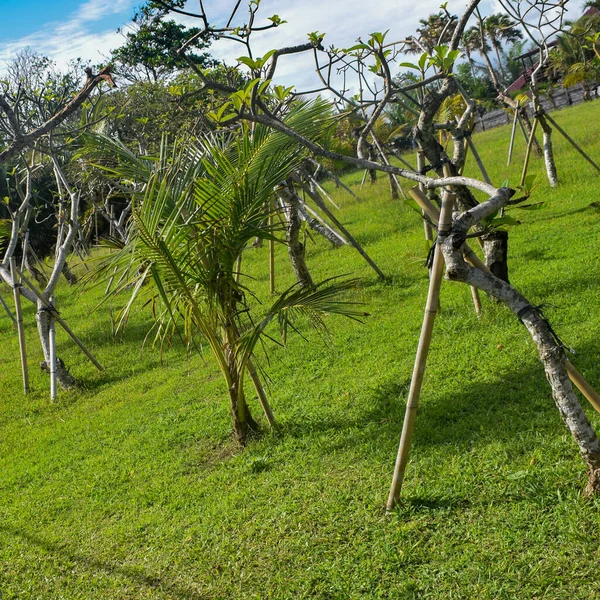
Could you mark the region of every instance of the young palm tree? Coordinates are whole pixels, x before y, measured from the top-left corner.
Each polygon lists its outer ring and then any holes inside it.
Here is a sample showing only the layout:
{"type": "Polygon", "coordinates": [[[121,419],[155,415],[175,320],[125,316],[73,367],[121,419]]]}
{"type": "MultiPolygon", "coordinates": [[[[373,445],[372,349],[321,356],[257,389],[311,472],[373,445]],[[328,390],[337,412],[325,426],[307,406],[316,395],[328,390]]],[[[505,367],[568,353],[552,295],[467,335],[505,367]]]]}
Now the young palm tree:
{"type": "MultiPolygon", "coordinates": [[[[365,313],[356,310],[337,295],[355,285],[353,281],[338,282],[330,279],[309,288],[293,287],[286,291],[262,315],[256,316],[247,300],[250,292],[236,272],[239,257],[246,246],[255,238],[272,239],[278,234],[266,217],[274,187],[289,176],[302,160],[301,149],[283,135],[257,125],[252,129],[243,124],[241,134],[221,144],[205,142],[191,148],[174,149],[169,154],[164,146],[157,161],[140,160],[118,143],[101,136],[88,137],[88,145],[113,149],[117,159],[110,168],[115,175],[147,182],[143,191],[133,202],[128,244],[104,261],[99,271],[121,279],[113,294],[132,288],[131,297],[121,313],[120,326],[125,321],[135,299],[153,301],[162,307],[157,320],[158,336],[171,335],[178,330],[188,344],[200,334],[210,347],[227,384],[235,437],[243,445],[257,425],[250,413],[244,390],[245,375],[250,374],[261,397],[262,387],[252,363],[254,351],[268,325],[277,319],[283,342],[297,317],[306,316],[310,323],[322,331],[325,327],[322,314],[335,313],[357,318],[365,313]]],[[[296,105],[286,118],[290,126],[315,140],[322,131],[329,116],[325,101],[296,105]]]]}

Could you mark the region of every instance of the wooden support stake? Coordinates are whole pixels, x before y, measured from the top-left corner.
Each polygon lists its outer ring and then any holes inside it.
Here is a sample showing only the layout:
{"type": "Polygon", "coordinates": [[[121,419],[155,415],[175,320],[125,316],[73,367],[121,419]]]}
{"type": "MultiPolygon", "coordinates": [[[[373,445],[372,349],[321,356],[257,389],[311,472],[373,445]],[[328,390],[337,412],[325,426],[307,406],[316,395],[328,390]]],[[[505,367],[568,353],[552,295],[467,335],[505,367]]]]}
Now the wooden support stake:
{"type": "MultiPolygon", "coordinates": [[[[414,430],[421,388],[426,366],[426,362],[439,302],[439,294],[443,276],[444,260],[441,250],[438,245],[435,252],[422,328],[418,346],[400,441],[392,483],[386,507],[388,511],[392,510],[398,501],[404,477],[414,430]]],[[[442,201],[442,207],[438,224],[438,231],[447,231],[450,227],[452,219],[452,211],[455,197],[445,192],[442,201]]]]}
{"type": "MultiPolygon", "coordinates": [[[[275,243],[273,239],[269,239],[269,271],[270,291],[271,295],[275,293],[275,261],[274,257],[275,253],[275,243]]],[[[269,224],[271,231],[274,225],[273,214],[273,207],[270,203],[269,220],[269,224]]]]}
{"type": "Polygon", "coordinates": [[[482,311],[481,302],[479,294],[479,290],[475,287],[474,286],[470,286],[473,302],[475,311],[477,316],[481,316],[482,311]]]}
{"type": "Polygon", "coordinates": [[[520,182],[520,186],[523,186],[526,178],[531,151],[535,137],[536,128],[537,128],[538,121],[537,116],[534,120],[528,142],[525,157],[523,169],[521,178],[520,182]]]}
{"type": "Polygon", "coordinates": [[[481,159],[475,146],[469,135],[466,139],[470,149],[481,173],[486,183],[491,185],[491,181],[481,159]]]}
{"type": "Polygon", "coordinates": [[[569,360],[565,360],[565,365],[570,379],[596,410],[600,413],[600,396],[577,370],[569,360]]]}
{"type": "Polygon", "coordinates": [[[21,305],[20,296],[20,283],[18,279],[18,270],[16,266],[16,260],[13,256],[10,260],[10,265],[17,323],[22,371],[24,394],[28,394],[29,390],[28,369],[25,338],[21,305]]]}
{"type": "Polygon", "coordinates": [[[334,224],[348,241],[374,270],[380,279],[385,279],[385,275],[383,273],[358,242],[328,208],[324,202],[319,198],[318,194],[310,194],[311,197],[317,205],[327,216],[334,224]]]}
{"type": "MultiPolygon", "coordinates": [[[[434,222],[438,222],[440,217],[440,211],[429,200],[421,190],[419,186],[415,186],[409,190],[410,195],[419,205],[424,213],[434,222]]],[[[466,260],[473,266],[489,273],[489,269],[485,264],[465,242],[463,245],[463,254],[466,260]]],[[[482,311],[480,298],[478,290],[474,287],[470,285],[476,315],[480,316],[482,311]]]]}
{"type": "Polygon", "coordinates": [[[311,178],[312,182],[315,186],[321,193],[335,208],[339,210],[340,208],[330,196],[324,189],[317,181],[314,177],[311,176],[311,178]]]}
{"type": "Polygon", "coordinates": [[[360,185],[360,189],[364,188],[363,187],[367,176],[368,170],[365,170],[363,174],[362,180],[360,185]]]}
{"type": "MultiPolygon", "coordinates": [[[[431,226],[428,221],[424,220],[423,222],[425,239],[430,242],[434,241],[433,240],[433,234],[431,226]]],[[[425,166],[425,157],[423,152],[420,149],[417,153],[417,171],[422,172],[425,166]]],[[[418,188],[425,197],[425,188],[424,184],[419,184],[418,188]]],[[[436,219],[431,219],[435,222],[438,221],[437,217],[436,219]]],[[[425,214],[425,211],[422,210],[422,213],[425,214]]]]}
{"type": "Polygon", "coordinates": [[[514,112],[514,116],[508,153],[507,166],[510,166],[515,139],[516,130],[518,119],[518,103],[517,107],[514,112]]]}
{"type": "Polygon", "coordinates": [[[271,428],[276,428],[277,424],[261,381],[254,365],[252,361],[248,360],[246,368],[252,380],[260,402],[268,422],[271,428]]]}
{"type": "MultiPolygon", "coordinates": [[[[409,190],[409,194],[419,205],[430,219],[431,221],[438,222],[440,217],[440,212],[438,208],[434,206],[421,190],[420,191],[419,186],[415,186],[409,190]]],[[[466,260],[473,266],[487,273],[492,273],[487,266],[474,252],[467,243],[463,243],[463,254],[466,260]]]]}
{"type": "Polygon", "coordinates": [[[22,250],[21,271],[25,270],[26,257],[28,249],[28,245],[30,233],[29,229],[28,229],[25,234],[22,246],[22,250]]]}
{"type": "MultiPolygon", "coordinates": [[[[49,353],[50,385],[50,392],[51,400],[56,400],[56,345],[55,324],[55,320],[51,311],[49,317],[49,353]]],[[[54,305],[54,297],[50,296],[50,304],[54,305]]]]}
{"type": "Polygon", "coordinates": [[[566,131],[560,127],[556,121],[546,112],[544,110],[544,117],[553,124],[556,129],[561,133],[566,140],[570,142],[573,147],[598,171],[600,172],[600,168],[581,148],[566,132],[566,131]]]}
{"type": "Polygon", "coordinates": [[[32,292],[41,302],[46,309],[51,308],[51,313],[55,319],[79,347],[92,363],[101,371],[105,370],[85,346],[81,340],[77,337],[57,311],[53,308],[38,289],[15,267],[17,273],[21,278],[22,280],[32,292]]]}
{"type": "Polygon", "coordinates": [[[3,307],[6,313],[12,321],[15,326],[17,325],[17,321],[15,317],[10,310],[10,309],[1,295],[0,296],[0,303],[3,307]]]}

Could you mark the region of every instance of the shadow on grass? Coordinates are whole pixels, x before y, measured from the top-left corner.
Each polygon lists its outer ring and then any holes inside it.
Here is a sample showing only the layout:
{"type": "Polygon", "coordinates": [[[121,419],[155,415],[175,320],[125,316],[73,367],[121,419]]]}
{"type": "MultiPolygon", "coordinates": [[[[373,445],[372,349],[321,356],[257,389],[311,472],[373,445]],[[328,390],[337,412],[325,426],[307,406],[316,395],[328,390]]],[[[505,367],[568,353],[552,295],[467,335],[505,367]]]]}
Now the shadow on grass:
{"type": "MultiPolygon", "coordinates": [[[[463,387],[452,386],[452,382],[439,381],[448,392],[424,391],[418,413],[413,443],[415,447],[447,446],[468,447],[476,440],[485,442],[504,441],[532,431],[538,435],[542,432],[560,436],[565,430],[552,398],[551,390],[540,363],[532,359],[525,361],[520,370],[499,372],[493,381],[476,381],[463,387]]],[[[332,417],[285,425],[285,434],[298,438],[324,434],[330,439],[323,442],[331,451],[353,449],[362,454],[367,446],[372,456],[395,454],[402,426],[410,381],[390,380],[372,390],[364,411],[356,418],[332,417]]],[[[600,380],[595,371],[592,360],[600,354],[600,348],[582,349],[581,354],[587,359],[581,362],[584,375],[593,384],[600,380]]],[[[580,397],[585,409],[587,401],[580,397]]]]}
{"type": "MultiPolygon", "coordinates": [[[[82,554],[70,549],[63,544],[53,543],[46,540],[37,535],[0,523],[0,531],[21,539],[28,544],[68,562],[78,564],[88,571],[106,574],[106,575],[123,577],[138,585],[168,593],[174,598],[200,600],[208,600],[208,596],[173,582],[161,576],[154,576],[137,571],[136,569],[106,562],[82,554]]],[[[139,565],[140,570],[144,569],[144,565],[139,565]]]]}

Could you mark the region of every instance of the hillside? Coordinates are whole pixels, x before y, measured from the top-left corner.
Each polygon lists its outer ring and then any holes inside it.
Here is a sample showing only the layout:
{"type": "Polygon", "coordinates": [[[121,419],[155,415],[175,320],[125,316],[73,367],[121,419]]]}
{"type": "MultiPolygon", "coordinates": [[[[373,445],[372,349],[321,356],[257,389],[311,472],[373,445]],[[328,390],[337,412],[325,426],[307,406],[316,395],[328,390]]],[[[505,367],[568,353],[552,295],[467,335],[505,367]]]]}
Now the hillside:
{"type": "MultiPolygon", "coordinates": [[[[307,260],[315,281],[343,273],[361,277],[362,285],[353,295],[371,315],[362,323],[330,317],[331,344],[304,328],[305,341],[294,335],[287,350],[274,346],[270,363],[262,362],[271,379],[269,394],[282,431],[262,436],[242,451],[232,441],[225,387],[209,352],[187,356],[176,338],[170,347],[152,349],[151,309],[141,307],[122,336],[110,333],[118,304],[98,306],[104,286],[83,291],[63,285],[56,294],[60,312],[107,369],[98,373],[63,333],[58,333],[59,353],[85,386],[50,403],[47,377],[37,367],[41,359],[31,306],[25,307],[33,393],[23,397],[16,334],[5,314],[0,314],[0,589],[3,598],[83,599],[200,598],[591,598],[600,593],[597,577],[600,502],[583,500],[584,467],[552,401],[549,387],[527,332],[507,310],[483,298],[483,317],[475,317],[468,286],[444,283],[402,504],[390,517],[384,512],[421,322],[428,281],[421,221],[409,207],[389,200],[385,178],[359,191],[361,172],[346,177],[364,201],[336,192],[341,218],[389,278],[383,284],[350,246],[334,251],[320,240],[308,244],[307,260]]],[[[522,223],[510,232],[510,279],[535,304],[542,304],[556,331],[577,352],[572,362],[600,390],[600,177],[555,133],[555,153],[561,186],[553,190],[546,185],[540,159],[532,159],[531,172],[541,172],[533,200],[546,203],[541,211],[510,210],[522,223]]],[[[503,127],[477,135],[475,141],[494,182],[518,183],[525,142],[518,138],[512,170],[505,166],[510,129],[503,127]]],[[[553,113],[556,119],[590,154],[600,161],[600,101],[553,113]]],[[[268,249],[248,250],[243,258],[260,300],[268,299],[268,249]]],[[[277,290],[284,290],[294,280],[284,247],[277,250],[277,290]]],[[[600,415],[585,407],[594,425],[600,429],[600,415]]],[[[0,292],[8,302],[11,290],[0,285],[0,292]]],[[[469,160],[466,174],[475,174],[475,165],[469,160]]],[[[250,394],[256,417],[260,409],[250,394]]]]}

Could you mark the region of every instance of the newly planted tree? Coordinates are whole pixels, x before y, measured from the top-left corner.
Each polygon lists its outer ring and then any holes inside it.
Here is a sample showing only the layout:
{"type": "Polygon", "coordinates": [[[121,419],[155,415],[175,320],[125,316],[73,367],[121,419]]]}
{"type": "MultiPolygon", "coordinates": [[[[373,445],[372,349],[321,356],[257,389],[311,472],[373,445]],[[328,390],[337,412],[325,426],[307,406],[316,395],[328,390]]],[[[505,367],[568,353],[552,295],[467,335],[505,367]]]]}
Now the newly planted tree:
{"type": "MultiPolygon", "coordinates": [[[[121,315],[120,325],[124,325],[135,299],[157,302],[160,306],[157,323],[159,337],[179,333],[189,346],[199,337],[209,345],[227,386],[235,438],[243,445],[258,427],[250,412],[244,385],[246,375],[250,375],[269,421],[275,424],[253,362],[256,348],[270,323],[276,320],[284,343],[297,317],[304,317],[322,332],[325,326],[322,316],[326,313],[336,313],[355,318],[364,314],[337,296],[354,285],[353,281],[338,282],[331,279],[315,285],[295,286],[282,293],[269,308],[263,311],[254,309],[246,278],[237,270],[241,253],[255,238],[282,241],[268,219],[274,188],[299,167],[303,157],[300,147],[285,136],[262,126],[250,128],[244,125],[234,139],[229,133],[219,144],[206,142],[190,148],[181,143],[169,151],[164,144],[159,159],[141,161],[121,152],[120,159],[113,168],[113,174],[147,181],[142,193],[134,196],[127,244],[104,261],[98,272],[120,280],[111,293],[117,296],[133,289],[121,315]]],[[[318,137],[328,116],[327,103],[318,101],[308,105],[297,103],[290,108],[284,122],[312,140],[318,137]]],[[[111,143],[105,139],[98,142],[107,150],[111,143]]]]}

